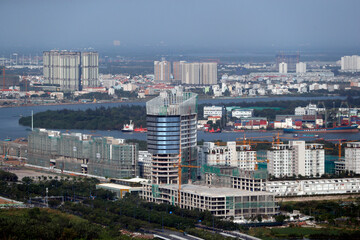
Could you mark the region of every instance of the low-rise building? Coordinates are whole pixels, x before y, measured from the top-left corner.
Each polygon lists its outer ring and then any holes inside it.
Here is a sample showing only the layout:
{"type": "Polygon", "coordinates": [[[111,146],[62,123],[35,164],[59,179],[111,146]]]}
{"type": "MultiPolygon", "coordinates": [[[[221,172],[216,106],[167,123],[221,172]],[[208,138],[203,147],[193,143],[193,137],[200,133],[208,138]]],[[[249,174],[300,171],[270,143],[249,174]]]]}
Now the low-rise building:
{"type": "Polygon", "coordinates": [[[223,187],[213,187],[198,185],[187,184],[183,185],[180,194],[180,202],[179,204],[178,185],[174,184],[167,185],[143,184],[142,198],[150,202],[165,203],[179,206],[180,208],[191,209],[198,209],[201,211],[208,211],[215,216],[227,219],[232,219],[237,220],[259,216],[269,216],[278,214],[278,206],[276,202],[275,197],[272,193],[262,192],[255,192],[223,187]]]}
{"type": "Polygon", "coordinates": [[[148,182],[148,180],[147,179],[137,178],[133,178],[131,179],[111,179],[111,183],[104,183],[98,184],[96,185],[96,189],[103,189],[108,190],[116,194],[116,197],[120,199],[124,197],[126,193],[133,193],[140,194],[142,190],[142,186],[141,183],[148,182]]]}
{"type": "Polygon", "coordinates": [[[232,110],[232,117],[240,119],[241,118],[248,118],[253,117],[254,109],[238,108],[236,108],[232,110]]]}
{"type": "Polygon", "coordinates": [[[209,116],[213,117],[215,116],[219,116],[221,119],[225,114],[225,108],[222,106],[204,106],[203,111],[203,116],[205,119],[209,117],[209,116]]]}
{"type": "Polygon", "coordinates": [[[339,194],[356,193],[360,193],[360,178],[340,178],[336,179],[320,179],[298,180],[290,180],[268,181],[266,183],[266,191],[276,194],[278,196],[293,196],[316,195],[324,195],[339,194]]]}

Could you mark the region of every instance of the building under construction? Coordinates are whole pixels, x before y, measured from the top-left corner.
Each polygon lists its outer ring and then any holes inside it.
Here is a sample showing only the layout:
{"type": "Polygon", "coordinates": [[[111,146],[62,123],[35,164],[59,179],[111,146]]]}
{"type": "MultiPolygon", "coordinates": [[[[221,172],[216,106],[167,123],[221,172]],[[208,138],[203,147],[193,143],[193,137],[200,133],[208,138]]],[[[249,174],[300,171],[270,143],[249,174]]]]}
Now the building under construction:
{"type": "Polygon", "coordinates": [[[196,124],[197,120],[197,95],[192,93],[179,92],[164,92],[158,97],[151,100],[146,104],[147,112],[148,144],[148,150],[152,155],[151,170],[151,182],[147,183],[143,183],[143,187],[141,197],[146,200],[151,202],[172,204],[187,209],[198,209],[201,211],[209,211],[216,216],[229,219],[231,218],[240,219],[262,215],[272,215],[277,213],[278,209],[273,194],[261,191],[254,192],[232,188],[232,183],[225,186],[211,185],[207,185],[202,182],[195,182],[199,167],[196,144],[197,136],[196,124]]]}
{"type": "Polygon", "coordinates": [[[0,71],[1,80],[0,83],[1,89],[9,89],[10,87],[14,87],[19,86],[19,83],[20,79],[19,75],[15,75],[11,73],[7,73],[5,69],[6,68],[1,68],[0,71]]]}
{"type": "Polygon", "coordinates": [[[28,142],[28,164],[64,171],[113,178],[126,178],[139,176],[137,163],[138,159],[138,148],[137,144],[131,144],[125,143],[123,139],[116,139],[112,137],[94,137],[79,133],[61,133],[58,131],[52,131],[44,129],[36,129],[30,133],[28,142]]]}
{"type": "Polygon", "coordinates": [[[176,205],[182,208],[189,209],[198,209],[201,211],[210,211],[215,216],[227,219],[233,218],[234,220],[238,220],[258,216],[270,216],[278,213],[278,207],[275,201],[275,195],[264,191],[258,191],[254,192],[231,188],[221,187],[211,187],[203,185],[199,185],[187,184],[183,185],[179,195],[178,185],[174,184],[169,185],[165,184],[156,185],[154,184],[144,184],[143,187],[142,198],[148,201],[160,203],[167,203],[172,205],[176,205]]]}

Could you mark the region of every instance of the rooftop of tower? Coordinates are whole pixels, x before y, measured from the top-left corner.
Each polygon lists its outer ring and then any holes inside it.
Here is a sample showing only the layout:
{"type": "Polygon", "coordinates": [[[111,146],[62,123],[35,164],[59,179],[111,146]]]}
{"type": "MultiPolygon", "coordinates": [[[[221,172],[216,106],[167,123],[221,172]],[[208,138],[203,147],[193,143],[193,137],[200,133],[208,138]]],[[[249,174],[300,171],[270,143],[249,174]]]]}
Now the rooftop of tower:
{"type": "Polygon", "coordinates": [[[148,115],[161,115],[165,116],[170,115],[179,115],[192,114],[197,113],[197,94],[189,92],[184,92],[177,90],[179,91],[167,91],[161,92],[159,96],[154,98],[146,103],[146,109],[148,115]]]}

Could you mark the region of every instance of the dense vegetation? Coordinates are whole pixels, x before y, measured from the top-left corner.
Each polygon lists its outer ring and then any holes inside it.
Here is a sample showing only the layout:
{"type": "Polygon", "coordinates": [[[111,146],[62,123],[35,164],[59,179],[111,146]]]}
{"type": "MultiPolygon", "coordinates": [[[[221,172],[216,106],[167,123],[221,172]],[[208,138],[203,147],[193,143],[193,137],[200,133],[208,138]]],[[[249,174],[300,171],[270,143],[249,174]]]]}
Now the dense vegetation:
{"type": "MultiPolygon", "coordinates": [[[[59,129],[77,129],[100,130],[121,130],[124,124],[128,123],[132,119],[136,126],[146,126],[145,111],[145,107],[139,106],[122,106],[110,108],[101,107],[94,110],[88,109],[84,111],[78,110],[77,111],[64,109],[65,110],[49,111],[41,112],[34,115],[34,127],[38,128],[59,129]]],[[[19,121],[20,125],[31,126],[31,117],[23,117],[19,121]]]]}
{"type": "Polygon", "coordinates": [[[310,215],[314,217],[316,221],[327,222],[331,225],[335,226],[339,226],[343,225],[349,228],[359,228],[360,224],[359,215],[360,217],[360,198],[349,201],[314,201],[292,202],[286,202],[281,204],[281,210],[292,212],[294,210],[298,210],[302,213],[306,215],[310,215]]]}
{"type": "MultiPolygon", "coordinates": [[[[14,174],[10,173],[4,174],[0,170],[0,192],[2,196],[26,202],[31,198],[33,204],[45,205],[40,201],[36,201],[36,197],[45,197],[47,187],[49,196],[63,196],[64,202],[59,198],[49,200],[49,206],[54,210],[42,209],[0,210],[0,235],[6,239],[126,239],[130,238],[120,234],[120,229],[126,229],[132,231],[139,231],[164,227],[181,230],[205,239],[224,239],[219,235],[214,235],[207,231],[199,230],[194,227],[201,221],[202,225],[230,230],[240,230],[263,239],[290,239],[294,238],[323,239],[359,239],[360,233],[359,229],[360,199],[349,199],[349,201],[289,202],[281,203],[281,211],[289,211],[298,210],[302,213],[313,216],[315,220],[323,223],[324,228],[300,228],[295,225],[284,228],[254,228],[248,229],[228,221],[224,221],[212,216],[209,212],[181,209],[171,205],[148,203],[133,195],[128,195],[120,200],[115,200],[112,192],[96,189],[96,184],[100,181],[90,178],[48,177],[39,177],[36,182],[26,177],[20,182],[15,181],[14,174]]],[[[280,214],[276,219],[280,222],[284,221],[280,214]]]]}
{"type": "Polygon", "coordinates": [[[111,237],[110,233],[105,229],[100,226],[78,217],[60,212],[61,211],[46,209],[32,208],[30,209],[18,209],[0,210],[0,235],[2,239],[45,239],[49,240],[56,239],[106,239],[111,237]]]}
{"type": "MultiPolygon", "coordinates": [[[[101,107],[94,110],[88,109],[84,111],[78,110],[61,110],[40,112],[34,115],[34,127],[38,127],[52,129],[77,129],[100,130],[121,130],[124,124],[132,120],[134,121],[135,125],[145,127],[146,125],[146,110],[144,106],[125,106],[109,108],[101,107]]],[[[257,117],[267,117],[269,121],[274,120],[276,115],[287,115],[294,114],[294,109],[299,106],[306,106],[311,101],[300,101],[280,101],[258,102],[240,102],[223,104],[224,106],[257,107],[263,107],[263,109],[254,111],[254,115],[257,117]],[[275,107],[278,109],[271,109],[275,107]]],[[[324,102],[326,107],[329,109],[335,106],[339,107],[341,103],[341,100],[328,100],[324,102]]],[[[355,98],[349,97],[348,102],[350,106],[360,106],[360,98],[355,98]]],[[[20,125],[31,126],[31,117],[23,117],[19,121],[20,125]]],[[[198,114],[200,120],[203,116],[203,107],[210,104],[203,104],[198,106],[198,114]]],[[[329,117],[329,121],[331,121],[332,114],[330,112],[329,117]]]]}
{"type": "MultiPolygon", "coordinates": [[[[49,202],[49,206],[68,214],[76,215],[92,223],[87,230],[80,233],[84,235],[71,235],[63,240],[71,237],[79,239],[101,238],[106,235],[113,239],[119,237],[119,230],[123,229],[127,229],[131,231],[140,231],[143,229],[148,229],[161,228],[162,226],[174,229],[187,230],[192,229],[195,234],[198,230],[193,229],[200,219],[202,224],[227,229],[240,229],[239,225],[213,217],[209,212],[204,212],[181,209],[172,205],[149,203],[144,201],[133,195],[129,195],[123,199],[114,201],[114,193],[100,189],[96,189],[96,185],[99,180],[84,178],[44,177],[40,177],[36,182],[26,177],[20,182],[13,182],[0,180],[0,191],[1,195],[24,202],[28,202],[32,197],[32,204],[36,204],[45,205],[42,201],[36,200],[36,197],[46,197],[46,188],[48,188],[48,196],[59,196],[59,198],[52,198],[49,202]],[[102,226],[103,231],[97,231],[96,226],[102,226]],[[98,233],[94,235],[88,235],[94,231],[98,233]],[[65,202],[61,202],[63,197],[65,202]]],[[[83,226],[84,220],[73,219],[67,220],[62,220],[63,224],[56,224],[66,215],[61,215],[56,211],[50,211],[48,218],[43,211],[34,210],[29,212],[20,212],[19,216],[16,220],[20,229],[22,223],[26,223],[28,216],[36,216],[33,223],[43,227],[44,234],[48,234],[49,238],[39,236],[35,238],[52,239],[53,234],[57,234],[57,239],[61,239],[62,234],[74,234],[66,228],[70,228],[76,231],[83,226]],[[46,224],[42,224],[42,221],[47,221],[54,226],[47,229],[52,233],[46,233],[46,224]]],[[[9,220],[0,221],[0,230],[7,239],[28,239],[31,234],[30,228],[24,228],[27,235],[16,235],[15,231],[6,232],[13,222],[9,220]]]]}
{"type": "Polygon", "coordinates": [[[249,230],[249,234],[262,239],[267,240],[280,239],[278,240],[289,239],[312,239],[317,240],[321,239],[344,240],[342,239],[353,240],[358,240],[360,235],[360,231],[351,231],[343,229],[332,228],[326,227],[322,228],[306,227],[302,227],[290,226],[292,227],[280,228],[253,228],[249,230]]]}

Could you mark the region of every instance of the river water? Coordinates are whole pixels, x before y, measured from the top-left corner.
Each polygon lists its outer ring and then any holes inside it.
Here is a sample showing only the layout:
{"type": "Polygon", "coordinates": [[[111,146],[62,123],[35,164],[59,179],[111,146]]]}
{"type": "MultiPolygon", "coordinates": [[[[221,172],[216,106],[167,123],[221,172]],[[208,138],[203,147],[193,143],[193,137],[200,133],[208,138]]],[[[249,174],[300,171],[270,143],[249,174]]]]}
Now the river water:
{"type": "MultiPolygon", "coordinates": [[[[73,110],[85,110],[89,108],[94,109],[100,107],[113,107],[127,105],[139,105],[144,106],[146,102],[125,102],[121,103],[107,103],[85,104],[59,105],[33,106],[8,108],[0,108],[0,140],[7,138],[15,139],[21,137],[27,137],[30,128],[19,125],[18,121],[21,116],[27,116],[31,115],[31,110],[35,113],[50,110],[70,109],[73,110]]],[[[261,139],[272,140],[272,137],[276,135],[278,131],[258,132],[254,131],[238,132],[206,133],[199,130],[198,135],[198,140],[213,141],[219,140],[226,141],[234,141],[238,138],[248,137],[258,137],[255,139],[261,139]]],[[[250,98],[222,99],[213,99],[199,100],[198,103],[202,104],[206,103],[215,105],[224,103],[239,102],[260,102],[265,101],[290,100],[311,100],[315,101],[320,100],[328,100],[345,99],[345,97],[339,97],[336,96],[332,97],[276,97],[266,98],[268,97],[250,98]]],[[[100,131],[78,130],[72,130],[72,132],[79,132],[101,136],[112,136],[117,138],[132,139],[146,140],[146,133],[124,133],[120,131],[100,131]]],[[[317,134],[321,137],[328,139],[335,139],[360,140],[360,133],[339,133],[337,134],[317,134]]],[[[292,134],[285,134],[284,137],[292,137],[292,134]]],[[[313,138],[303,138],[306,140],[310,140],[313,138]]]]}

